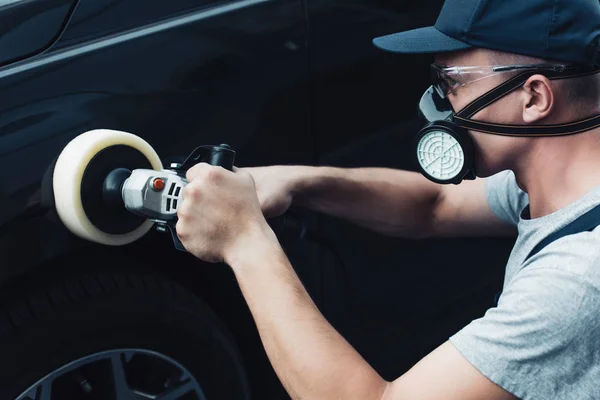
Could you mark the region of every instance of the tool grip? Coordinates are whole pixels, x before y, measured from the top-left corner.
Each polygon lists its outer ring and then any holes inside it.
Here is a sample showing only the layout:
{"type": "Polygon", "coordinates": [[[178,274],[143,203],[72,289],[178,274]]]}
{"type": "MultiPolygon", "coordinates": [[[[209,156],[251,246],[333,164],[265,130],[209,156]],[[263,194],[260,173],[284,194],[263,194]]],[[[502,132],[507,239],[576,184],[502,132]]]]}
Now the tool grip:
{"type": "Polygon", "coordinates": [[[231,147],[225,144],[221,144],[223,145],[216,146],[211,149],[207,155],[207,159],[206,162],[211,165],[220,166],[232,172],[235,159],[235,152],[231,148],[231,147]]]}
{"type": "MultiPolygon", "coordinates": [[[[236,153],[228,144],[223,144],[216,146],[201,146],[194,151],[183,164],[178,171],[183,177],[186,171],[194,164],[200,162],[205,162],[211,165],[222,167],[230,171],[233,171],[236,153]]],[[[164,228],[163,226],[158,229],[164,230],[168,229],[170,231],[176,249],[182,251],[187,251],[177,236],[176,227],[177,218],[166,223],[164,228]]]]}
{"type": "Polygon", "coordinates": [[[176,249],[183,252],[187,252],[187,250],[182,243],[178,237],[175,224],[165,224],[161,226],[160,225],[158,229],[163,231],[168,230],[172,237],[173,242],[176,249]]]}
{"type": "Polygon", "coordinates": [[[217,146],[199,146],[191,153],[183,163],[173,170],[184,177],[187,171],[196,164],[202,162],[207,163],[211,165],[220,166],[232,172],[236,153],[228,144],[222,144],[217,146]]]}

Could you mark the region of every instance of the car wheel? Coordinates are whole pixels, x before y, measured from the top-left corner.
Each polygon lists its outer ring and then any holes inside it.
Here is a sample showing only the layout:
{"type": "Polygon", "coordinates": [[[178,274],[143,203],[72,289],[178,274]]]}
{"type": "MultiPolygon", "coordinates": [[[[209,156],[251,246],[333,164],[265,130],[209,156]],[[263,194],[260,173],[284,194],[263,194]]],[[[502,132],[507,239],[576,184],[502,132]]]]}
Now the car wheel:
{"type": "Polygon", "coordinates": [[[0,399],[35,400],[79,399],[86,400],[136,400],[147,399],[170,400],[250,399],[249,389],[241,358],[232,339],[223,325],[206,305],[188,290],[169,280],[151,275],[118,273],[100,273],[62,280],[4,301],[0,320],[0,399]]]}

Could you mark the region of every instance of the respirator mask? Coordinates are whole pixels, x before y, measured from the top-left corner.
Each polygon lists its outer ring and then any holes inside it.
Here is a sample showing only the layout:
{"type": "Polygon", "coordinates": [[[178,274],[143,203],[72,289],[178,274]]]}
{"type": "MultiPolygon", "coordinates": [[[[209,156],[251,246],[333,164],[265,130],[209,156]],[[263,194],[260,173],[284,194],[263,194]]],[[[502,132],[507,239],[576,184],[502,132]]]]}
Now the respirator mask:
{"type": "Polygon", "coordinates": [[[476,179],[474,142],[468,132],[469,130],[496,135],[521,137],[564,136],[584,132],[600,126],[600,115],[571,123],[555,125],[504,125],[472,120],[477,113],[520,87],[533,75],[541,74],[552,80],[574,78],[597,74],[600,70],[556,64],[466,67],[445,67],[432,64],[432,78],[434,83],[424,94],[419,105],[419,114],[427,123],[415,138],[416,156],[416,164],[423,175],[432,181],[441,184],[458,184],[465,180],[472,180],[476,179]],[[482,79],[515,70],[517,75],[478,98],[457,113],[448,99],[448,95],[458,88],[482,79]]]}

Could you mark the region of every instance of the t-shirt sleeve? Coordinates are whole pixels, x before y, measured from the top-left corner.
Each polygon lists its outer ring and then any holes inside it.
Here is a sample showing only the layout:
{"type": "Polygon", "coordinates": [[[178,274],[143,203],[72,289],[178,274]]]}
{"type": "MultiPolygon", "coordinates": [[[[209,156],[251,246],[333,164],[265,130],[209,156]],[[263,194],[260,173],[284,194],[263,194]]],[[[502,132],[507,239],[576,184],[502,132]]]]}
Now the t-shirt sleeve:
{"type": "Polygon", "coordinates": [[[509,170],[505,170],[486,179],[486,193],[489,205],[496,216],[505,222],[515,226],[518,224],[521,211],[526,207],[529,201],[527,193],[524,192],[518,187],[514,173],[509,170]]]}
{"type": "Polygon", "coordinates": [[[561,399],[565,400],[600,399],[600,335],[600,296],[597,288],[578,274],[556,268],[538,267],[533,264],[517,274],[500,298],[498,306],[488,310],[482,318],[475,320],[453,336],[449,340],[469,362],[490,380],[521,399],[531,400],[561,399]]]}

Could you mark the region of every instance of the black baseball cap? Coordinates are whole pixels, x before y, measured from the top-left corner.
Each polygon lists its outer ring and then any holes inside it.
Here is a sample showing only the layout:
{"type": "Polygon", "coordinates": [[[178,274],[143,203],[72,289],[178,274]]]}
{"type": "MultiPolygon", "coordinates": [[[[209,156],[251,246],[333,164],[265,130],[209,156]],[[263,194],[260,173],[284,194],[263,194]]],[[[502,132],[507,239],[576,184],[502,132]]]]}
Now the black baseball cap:
{"type": "Polygon", "coordinates": [[[372,43],[384,50],[397,53],[443,53],[477,47],[524,55],[589,67],[600,67],[600,0],[446,0],[437,21],[434,26],[412,30],[375,38],[372,43]]]}

